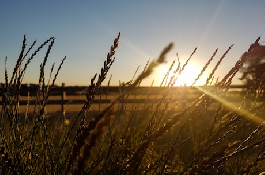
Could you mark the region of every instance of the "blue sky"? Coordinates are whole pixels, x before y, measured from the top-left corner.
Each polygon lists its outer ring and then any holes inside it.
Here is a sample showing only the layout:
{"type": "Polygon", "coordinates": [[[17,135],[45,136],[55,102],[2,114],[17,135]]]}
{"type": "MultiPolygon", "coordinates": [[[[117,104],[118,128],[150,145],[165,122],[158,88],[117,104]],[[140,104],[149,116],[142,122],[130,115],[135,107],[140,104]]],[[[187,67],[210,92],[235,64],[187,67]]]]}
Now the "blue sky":
{"type": "MultiPolygon", "coordinates": [[[[46,76],[53,62],[58,66],[63,57],[68,56],[58,77],[57,84],[64,82],[68,85],[88,85],[94,74],[99,73],[111,45],[118,32],[121,32],[120,45],[116,53],[116,59],[108,75],[112,74],[111,85],[118,85],[119,81],[126,82],[130,80],[138,66],[143,69],[148,59],[155,59],[166,45],[170,42],[174,42],[174,48],[167,57],[168,65],[157,68],[155,73],[142,84],[149,86],[154,78],[155,84],[159,84],[166,67],[176,58],[176,52],[183,63],[196,46],[198,49],[192,61],[197,65],[203,66],[211,56],[215,49],[219,47],[219,51],[210,69],[231,44],[235,44],[217,72],[217,76],[221,78],[235,63],[257,37],[261,36],[261,41],[265,41],[265,9],[265,1],[261,0],[225,0],[221,1],[191,0],[182,1],[172,0],[164,1],[150,0],[142,1],[138,0],[132,1],[73,1],[63,0],[29,1],[10,1],[0,1],[0,72],[0,82],[4,82],[4,58],[8,57],[9,74],[11,74],[16,60],[19,55],[24,34],[26,34],[28,46],[37,38],[37,45],[39,45],[51,36],[55,37],[55,43],[50,55],[47,66],[46,76]]],[[[24,83],[38,83],[39,66],[45,53],[40,52],[32,62],[25,76],[24,83]]],[[[235,79],[234,83],[239,83],[235,79]]]]}

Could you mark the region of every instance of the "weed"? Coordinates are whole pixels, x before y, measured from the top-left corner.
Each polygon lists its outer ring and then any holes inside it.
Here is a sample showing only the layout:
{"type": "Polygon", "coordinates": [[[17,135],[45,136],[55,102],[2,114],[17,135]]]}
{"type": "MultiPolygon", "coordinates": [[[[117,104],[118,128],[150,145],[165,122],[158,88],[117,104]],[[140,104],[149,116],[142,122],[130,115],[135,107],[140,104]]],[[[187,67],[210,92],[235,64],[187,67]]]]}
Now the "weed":
{"type": "MultiPolygon", "coordinates": [[[[166,46],[157,59],[148,61],[143,71],[138,74],[139,66],[131,80],[125,83],[120,83],[120,90],[116,98],[104,109],[96,113],[90,110],[96,95],[100,93],[101,86],[115,60],[114,56],[120,39],[119,33],[110,49],[99,74],[94,75],[87,89],[86,100],[79,113],[68,117],[65,113],[50,117],[46,110],[50,94],[66,57],[62,61],[54,74],[54,63],[46,80],[47,75],[45,71],[46,64],[55,40],[52,36],[32,52],[36,42],[35,40],[26,52],[26,35],[23,39],[21,51],[10,79],[7,70],[7,57],[5,61],[5,80],[0,87],[2,99],[2,105],[0,123],[0,174],[131,174],[255,174],[265,171],[264,166],[265,151],[264,142],[264,116],[265,103],[260,101],[263,97],[263,83],[255,82],[259,85],[254,98],[248,98],[252,103],[246,109],[245,100],[250,96],[251,89],[249,89],[238,107],[228,100],[227,95],[234,77],[253,54],[256,47],[260,47],[256,40],[224,77],[218,82],[212,84],[216,70],[234,45],[229,47],[214,66],[203,87],[183,87],[176,90],[173,86],[178,81],[177,76],[181,75],[186,66],[196,52],[196,47],[182,67],[177,54],[177,62],[173,61],[158,89],[153,97],[150,87],[147,96],[141,98],[142,103],[133,103],[129,105],[128,99],[137,99],[141,89],[140,85],[143,80],[152,74],[157,66],[166,62],[167,53],[171,51],[173,43],[166,46]],[[28,97],[26,114],[20,112],[20,91],[26,70],[31,61],[46,45],[47,50],[39,69],[40,74],[34,104],[34,112],[28,112],[32,99],[28,97]],[[193,89],[197,89],[195,94],[193,89]]],[[[195,80],[193,86],[198,81],[216,55],[218,49],[216,49],[195,80]]],[[[109,87],[111,77],[108,82],[109,87]]]]}

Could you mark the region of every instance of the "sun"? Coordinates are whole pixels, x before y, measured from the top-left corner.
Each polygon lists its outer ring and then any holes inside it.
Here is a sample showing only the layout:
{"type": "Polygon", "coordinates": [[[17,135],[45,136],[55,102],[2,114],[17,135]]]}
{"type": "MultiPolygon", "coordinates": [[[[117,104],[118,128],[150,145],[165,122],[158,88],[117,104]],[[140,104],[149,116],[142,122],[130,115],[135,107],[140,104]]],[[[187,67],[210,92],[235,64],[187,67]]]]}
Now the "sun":
{"type": "MultiPolygon", "coordinates": [[[[176,79],[174,86],[191,86],[200,73],[202,69],[202,66],[199,64],[195,62],[189,62],[184,69],[180,75],[178,71],[175,75],[174,73],[174,75],[176,79]]],[[[208,75],[207,71],[206,73],[205,71],[196,82],[194,85],[195,86],[199,86],[204,85],[207,79],[208,75]]],[[[161,66],[159,71],[157,73],[159,72],[159,78],[161,81],[159,82],[162,82],[169,68],[169,66],[164,65],[162,66],[161,66]]],[[[171,76],[172,78],[173,74],[173,71],[177,68],[175,67],[174,66],[171,72],[168,77],[167,79],[166,77],[167,82],[169,82],[171,76]]]]}

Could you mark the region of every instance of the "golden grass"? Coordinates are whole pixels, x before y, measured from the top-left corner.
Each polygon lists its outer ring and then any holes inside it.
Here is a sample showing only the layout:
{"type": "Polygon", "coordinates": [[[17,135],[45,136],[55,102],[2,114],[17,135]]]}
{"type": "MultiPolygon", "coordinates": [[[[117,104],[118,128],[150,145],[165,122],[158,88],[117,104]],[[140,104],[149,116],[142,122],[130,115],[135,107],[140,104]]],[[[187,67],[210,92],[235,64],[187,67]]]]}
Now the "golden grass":
{"type": "MultiPolygon", "coordinates": [[[[184,88],[174,89],[174,84],[177,80],[175,76],[164,78],[170,80],[167,84],[162,81],[161,86],[167,87],[153,95],[141,95],[139,87],[143,79],[149,76],[155,68],[166,61],[166,56],[173,46],[171,42],[155,60],[149,60],[143,71],[136,75],[129,81],[120,85],[120,92],[116,94],[110,94],[106,97],[112,101],[108,104],[97,104],[92,102],[100,99],[98,94],[102,83],[115,60],[114,56],[120,39],[120,33],[114,41],[99,73],[93,76],[85,96],[66,96],[65,112],[55,112],[61,109],[61,105],[50,105],[49,101],[60,100],[62,96],[49,96],[65,58],[62,61],[52,79],[54,64],[52,67],[49,76],[44,72],[47,60],[55,39],[52,37],[39,46],[22,66],[36,42],[34,42],[26,52],[26,36],[23,40],[21,52],[13,73],[10,79],[6,68],[5,73],[5,83],[1,84],[2,104],[0,123],[0,174],[156,174],[257,174],[265,171],[264,123],[265,103],[257,99],[262,98],[262,93],[257,93],[253,96],[250,88],[244,95],[229,91],[232,80],[252,53],[253,46],[257,46],[257,40],[230,70],[221,81],[209,86],[197,87],[196,93],[188,87],[184,88]],[[34,105],[19,105],[19,101],[29,99],[19,95],[23,78],[28,65],[38,52],[47,45],[46,54],[40,67],[39,86],[36,97],[29,98],[34,105]],[[84,100],[84,105],[72,105],[71,100],[84,100]]],[[[209,84],[222,61],[232,48],[231,45],[221,57],[213,69],[206,83],[209,84]]],[[[182,67],[179,63],[176,69],[172,67],[175,63],[168,69],[176,75],[181,73],[197,49],[196,47],[182,67]]],[[[203,67],[198,79],[215,56],[217,49],[203,67]]],[[[107,99],[103,95],[101,99],[107,99]]]]}

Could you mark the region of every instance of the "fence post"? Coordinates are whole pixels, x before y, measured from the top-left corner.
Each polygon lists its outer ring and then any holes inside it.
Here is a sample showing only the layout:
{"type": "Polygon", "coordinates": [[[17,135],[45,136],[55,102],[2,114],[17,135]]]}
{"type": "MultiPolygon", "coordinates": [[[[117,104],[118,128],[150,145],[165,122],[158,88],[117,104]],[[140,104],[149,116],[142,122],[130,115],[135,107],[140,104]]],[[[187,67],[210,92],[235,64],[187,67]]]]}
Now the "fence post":
{"type": "Polygon", "coordinates": [[[61,92],[61,111],[63,114],[65,110],[64,105],[66,98],[66,93],[64,87],[65,87],[65,83],[62,83],[61,92]]]}
{"type": "Polygon", "coordinates": [[[245,105],[245,109],[250,109],[251,107],[251,99],[252,93],[251,89],[253,84],[252,84],[251,80],[247,79],[246,87],[247,85],[246,92],[250,91],[249,92],[248,96],[247,94],[245,105]]]}

